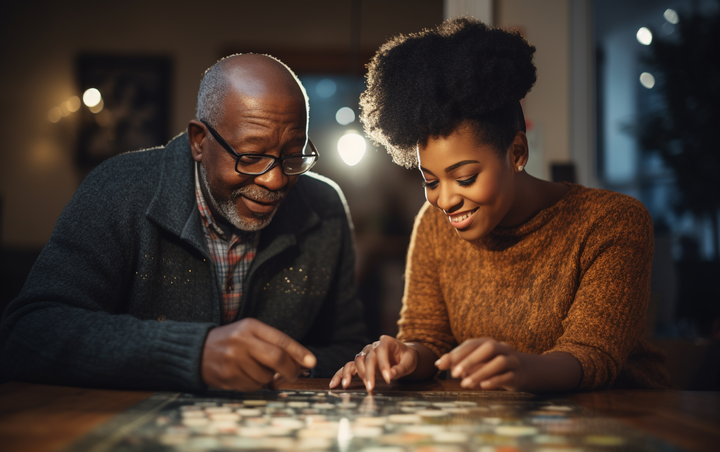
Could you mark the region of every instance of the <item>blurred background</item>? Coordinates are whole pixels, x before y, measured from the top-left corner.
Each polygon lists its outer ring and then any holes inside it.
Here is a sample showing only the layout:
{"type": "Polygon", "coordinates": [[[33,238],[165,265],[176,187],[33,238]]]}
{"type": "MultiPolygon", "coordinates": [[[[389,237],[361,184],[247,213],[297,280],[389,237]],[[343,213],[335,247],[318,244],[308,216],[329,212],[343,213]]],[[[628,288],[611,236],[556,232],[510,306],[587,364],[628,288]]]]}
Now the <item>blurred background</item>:
{"type": "Polygon", "coordinates": [[[147,1],[104,2],[72,0],[64,2],[26,1],[4,6],[0,22],[0,104],[5,108],[0,126],[4,141],[0,151],[0,309],[18,294],[29,270],[50,235],[61,212],[86,174],[102,161],[121,152],[159,145],[185,130],[188,120],[194,117],[197,90],[203,71],[221,57],[238,52],[269,53],[281,59],[299,75],[311,100],[310,134],[322,156],[315,170],[335,180],[345,192],[355,224],[358,255],[357,277],[372,335],[395,334],[402,293],[405,258],[414,216],[424,201],[419,172],[394,166],[384,149],[377,149],[365,138],[358,120],[358,98],[364,87],[365,65],[379,46],[391,36],[433,26],[450,17],[470,15],[497,26],[518,28],[537,49],[538,81],[524,102],[530,148],[529,174],[548,180],[570,181],[629,194],[644,202],[655,223],[652,301],[647,320],[647,337],[667,351],[669,371],[679,388],[720,390],[720,245],[719,221],[720,199],[720,152],[715,137],[720,99],[720,17],[717,0],[387,0],[147,1]]]}

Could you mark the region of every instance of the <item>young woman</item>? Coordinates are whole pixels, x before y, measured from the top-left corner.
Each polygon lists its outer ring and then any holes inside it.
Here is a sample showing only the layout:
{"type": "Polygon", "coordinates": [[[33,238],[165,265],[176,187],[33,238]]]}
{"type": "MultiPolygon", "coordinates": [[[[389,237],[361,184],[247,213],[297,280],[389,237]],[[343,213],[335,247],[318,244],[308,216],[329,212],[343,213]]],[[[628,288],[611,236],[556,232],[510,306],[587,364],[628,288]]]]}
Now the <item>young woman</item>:
{"type": "Polygon", "coordinates": [[[423,176],[427,202],[416,219],[408,254],[405,291],[397,339],[386,336],[369,345],[335,374],[329,387],[347,387],[356,373],[371,391],[377,379],[427,379],[448,368],[465,388],[520,390],[532,392],[583,390],[611,387],[662,388],[670,385],[659,352],[642,339],[649,294],[653,241],[652,220],[643,205],[632,197],[573,184],[552,183],[532,177],[523,170],[529,157],[521,101],[537,79],[532,59],[535,49],[517,32],[489,27],[470,18],[445,21],[437,28],[394,38],[380,48],[369,66],[368,85],[361,98],[362,120],[369,136],[387,148],[396,163],[409,167],[418,166],[423,176]]]}

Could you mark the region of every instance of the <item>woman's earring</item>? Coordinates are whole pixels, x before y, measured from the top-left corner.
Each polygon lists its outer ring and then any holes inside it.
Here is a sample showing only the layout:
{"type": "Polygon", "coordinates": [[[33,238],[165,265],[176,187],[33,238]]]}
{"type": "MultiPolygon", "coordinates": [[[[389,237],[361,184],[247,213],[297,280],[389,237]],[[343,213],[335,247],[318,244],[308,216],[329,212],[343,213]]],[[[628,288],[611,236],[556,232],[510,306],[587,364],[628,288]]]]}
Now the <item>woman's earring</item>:
{"type": "Polygon", "coordinates": [[[517,167],[518,171],[523,171],[524,167],[524,166],[521,165],[517,167]]]}

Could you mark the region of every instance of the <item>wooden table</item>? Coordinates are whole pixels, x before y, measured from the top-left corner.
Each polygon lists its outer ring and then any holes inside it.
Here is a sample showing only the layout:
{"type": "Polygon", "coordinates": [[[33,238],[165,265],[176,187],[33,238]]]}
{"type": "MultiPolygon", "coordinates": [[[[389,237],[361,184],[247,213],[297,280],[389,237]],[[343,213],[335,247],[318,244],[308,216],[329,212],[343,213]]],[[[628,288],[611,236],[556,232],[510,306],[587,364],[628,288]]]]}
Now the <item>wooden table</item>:
{"type": "MultiPolygon", "coordinates": [[[[60,450],[120,412],[148,398],[152,392],[89,389],[22,383],[8,383],[0,386],[0,449],[4,452],[48,452],[60,450]]],[[[720,392],[654,391],[625,391],[611,390],[567,395],[563,397],[605,415],[685,449],[697,451],[720,451],[720,392]]],[[[394,383],[389,386],[379,381],[377,391],[463,391],[456,380],[431,380],[419,383],[394,383]]],[[[294,383],[284,385],[281,389],[318,390],[327,388],[329,379],[301,379],[294,383]]],[[[349,389],[363,389],[360,382],[349,389]]]]}

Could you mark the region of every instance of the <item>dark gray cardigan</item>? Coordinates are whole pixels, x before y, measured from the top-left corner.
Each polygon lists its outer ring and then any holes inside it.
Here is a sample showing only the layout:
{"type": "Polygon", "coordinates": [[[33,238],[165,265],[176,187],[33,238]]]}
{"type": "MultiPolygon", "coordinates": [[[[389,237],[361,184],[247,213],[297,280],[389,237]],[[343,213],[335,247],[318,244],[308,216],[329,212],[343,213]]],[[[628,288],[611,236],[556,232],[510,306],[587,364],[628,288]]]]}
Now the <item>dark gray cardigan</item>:
{"type": "MultiPolygon", "coordinates": [[[[19,297],[8,306],[0,326],[0,375],[1,379],[102,387],[193,390],[206,388],[200,377],[201,352],[208,330],[220,323],[221,297],[216,272],[209,255],[194,192],[194,164],[186,134],[181,134],[164,147],[123,154],[102,164],[85,179],[61,216],[49,241],[34,266],[19,297]]],[[[335,183],[310,173],[301,176],[279,208],[271,224],[262,231],[256,256],[244,281],[243,294],[237,318],[254,317],[289,334],[316,354],[319,362],[312,376],[330,376],[367,343],[362,307],[355,293],[353,240],[346,202],[335,183]]]]}

